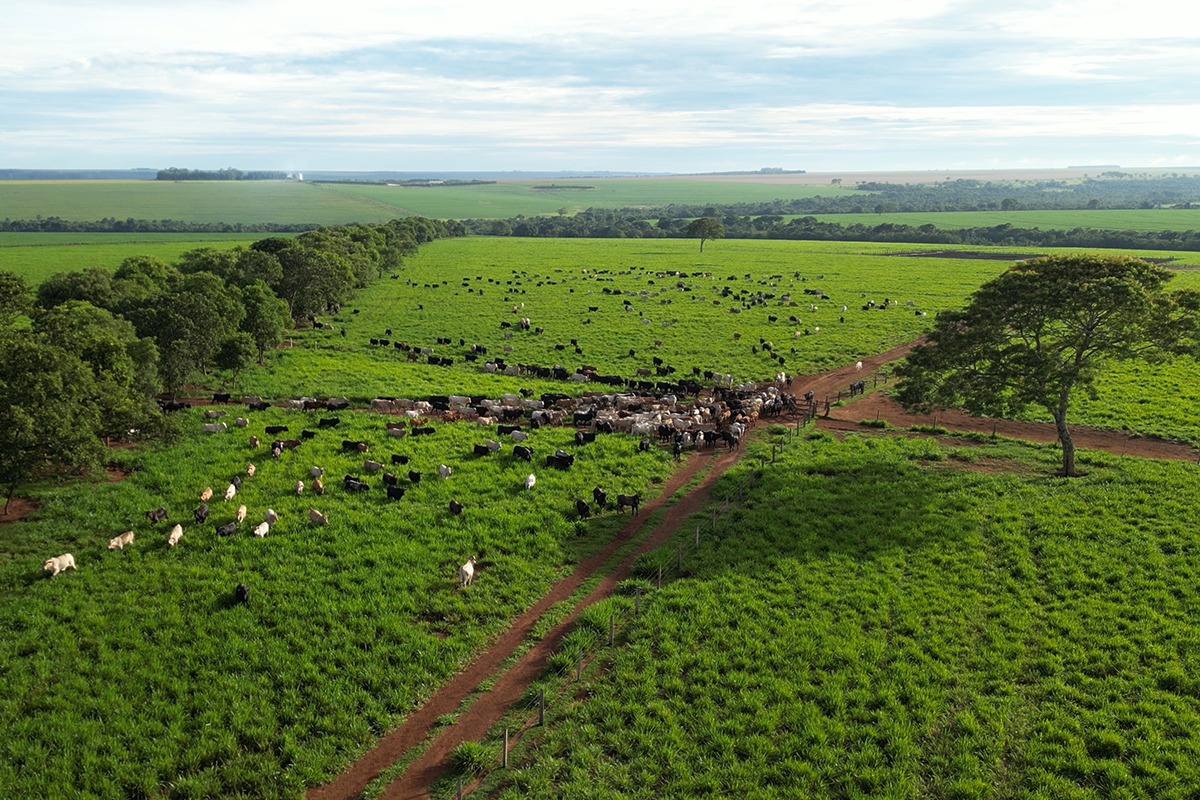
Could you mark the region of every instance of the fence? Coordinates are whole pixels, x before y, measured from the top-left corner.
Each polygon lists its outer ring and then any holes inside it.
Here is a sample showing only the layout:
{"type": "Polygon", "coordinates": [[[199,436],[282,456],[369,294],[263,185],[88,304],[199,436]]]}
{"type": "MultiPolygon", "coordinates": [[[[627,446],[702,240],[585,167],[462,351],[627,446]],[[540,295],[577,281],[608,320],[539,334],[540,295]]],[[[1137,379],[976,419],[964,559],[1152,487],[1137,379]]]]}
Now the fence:
{"type": "MultiPolygon", "coordinates": [[[[801,407],[794,427],[772,423],[769,427],[782,427],[786,433],[771,437],[769,455],[765,448],[753,455],[759,462],[712,504],[711,516],[697,523],[691,531],[676,533],[652,552],[668,552],[673,543],[675,549],[674,558],[658,564],[653,581],[660,589],[664,578],[681,575],[686,556],[699,547],[704,538],[716,536],[721,529],[721,518],[741,503],[749,489],[776,461],[778,454],[800,434],[801,429],[814,419],[819,404],[813,400],[806,408],[801,407]]],[[[560,668],[558,675],[564,678],[548,701],[552,706],[580,682],[589,663],[607,648],[614,647],[619,633],[640,614],[642,603],[641,587],[636,586],[632,605],[619,619],[616,614],[609,614],[607,633],[576,653],[570,668],[560,668]]],[[[467,778],[460,777],[451,796],[460,800],[475,790],[494,770],[508,768],[510,747],[531,729],[545,725],[548,699],[544,687],[535,698],[530,698],[526,707],[526,716],[515,730],[506,727],[503,732],[503,748],[497,764],[491,769],[467,778]]]]}

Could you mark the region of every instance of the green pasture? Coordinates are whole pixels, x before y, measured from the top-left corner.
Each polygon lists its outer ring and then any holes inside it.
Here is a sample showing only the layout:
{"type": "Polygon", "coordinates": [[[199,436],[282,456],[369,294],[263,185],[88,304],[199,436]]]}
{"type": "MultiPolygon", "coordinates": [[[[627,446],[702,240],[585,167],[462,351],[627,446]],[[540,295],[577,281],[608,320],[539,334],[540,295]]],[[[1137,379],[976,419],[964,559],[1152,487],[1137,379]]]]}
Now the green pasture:
{"type": "Polygon", "coordinates": [[[393,208],[347,193],[327,190],[320,185],[290,181],[188,181],[180,182],[135,180],[128,181],[0,181],[0,216],[12,220],[56,217],[74,221],[118,219],[172,220],[203,223],[310,223],[329,225],[359,222],[384,222],[402,215],[393,208]]]}
{"type": "Polygon", "coordinates": [[[473,424],[435,422],[434,436],[387,437],[382,415],[341,411],[337,429],[318,429],[319,413],[276,410],[251,414],[249,427],[204,437],[198,409],[178,415],[186,435],[170,449],[114,451],[114,459],[133,474],[119,483],[78,481],[38,492],[39,511],[0,530],[0,670],[5,690],[0,700],[0,797],[296,798],[305,787],[329,779],[432,692],[575,562],[576,552],[608,539],[625,520],[612,509],[577,525],[573,502],[599,484],[614,492],[648,491],[669,474],[669,454],[657,449],[638,455],[633,437],[611,435],[577,448],[571,428],[545,428],[530,435],[534,464],[513,457],[508,440],[502,453],[473,457],[471,446],[497,434],[473,424]],[[409,490],[399,502],[386,501],[380,478],[363,471],[364,455],[343,453],[341,439],[363,440],[409,490]],[[286,424],[295,438],[305,426],[319,435],[277,460],[248,440],[269,424],[286,424]],[[52,578],[40,568],[44,558],[72,552],[78,568],[52,578]],[[472,554],[480,559],[475,583],[466,592],[457,588],[457,568],[472,554]],[[568,449],[578,460],[569,472],[546,468],[542,461],[556,448],[568,449]],[[250,462],[258,467],[230,504],[221,500],[225,487],[250,462]],[[206,524],[194,524],[191,514],[205,485],[216,492],[206,524]],[[238,503],[248,506],[248,518],[235,536],[219,537],[214,528],[232,520],[238,503]],[[266,539],[249,534],[269,507],[281,517],[266,539]],[[344,474],[362,476],[372,487],[366,494],[347,494],[340,483],[344,474]],[[308,469],[325,467],[326,495],[313,496],[308,469]],[[107,541],[128,529],[137,539],[123,551],[108,551],[107,541]],[[167,522],[152,526],[142,513],[161,504],[170,511],[167,522]],[[250,587],[250,604],[236,607],[229,600],[238,582],[250,587]],[[165,541],[172,523],[183,524],[182,542],[170,549],[165,541]],[[309,506],[328,514],[327,528],[309,524],[309,506]],[[411,456],[407,466],[391,466],[391,453],[411,456]],[[446,510],[451,498],[466,506],[459,517],[446,510]],[[443,462],[455,470],[446,481],[437,476],[443,462]],[[420,483],[409,483],[408,469],[424,473],[420,483]],[[531,471],[538,482],[529,492],[522,485],[531,471]],[[307,484],[301,497],[293,492],[296,479],[307,484]]]}
{"type": "MultiPolygon", "coordinates": [[[[516,768],[492,773],[482,797],[773,798],[1191,798],[1200,784],[1200,643],[1194,623],[1200,604],[1200,556],[1191,525],[1200,495],[1200,467],[1187,463],[1146,461],[1082,452],[1087,478],[1050,479],[1058,458],[1053,448],[1018,445],[938,444],[934,440],[818,435],[791,445],[684,561],[683,576],[642,597],[642,614],[629,622],[616,651],[603,650],[580,687],[547,711],[547,727],[527,734],[516,768]]],[[[675,543],[644,559],[643,575],[675,561],[675,543]]],[[[723,479],[728,487],[746,474],[742,468],[723,479]]],[[[483,744],[488,755],[498,752],[498,739],[483,744]]]]}
{"type": "Polygon", "coordinates": [[[958,212],[860,213],[811,215],[822,221],[846,225],[858,224],[872,227],[881,224],[898,224],[916,227],[930,225],[944,229],[991,227],[1007,224],[1017,228],[1036,228],[1044,230],[1100,229],[1123,231],[1184,231],[1200,229],[1200,209],[1161,208],[1153,209],[1041,210],[1030,210],[958,212]]]}
{"type": "Polygon", "coordinates": [[[204,247],[222,249],[248,245],[260,237],[243,234],[114,234],[0,233],[0,271],[10,271],[22,276],[30,287],[35,287],[52,274],[100,267],[113,272],[129,256],[152,256],[169,263],[176,261],[185,252],[204,247]]]}

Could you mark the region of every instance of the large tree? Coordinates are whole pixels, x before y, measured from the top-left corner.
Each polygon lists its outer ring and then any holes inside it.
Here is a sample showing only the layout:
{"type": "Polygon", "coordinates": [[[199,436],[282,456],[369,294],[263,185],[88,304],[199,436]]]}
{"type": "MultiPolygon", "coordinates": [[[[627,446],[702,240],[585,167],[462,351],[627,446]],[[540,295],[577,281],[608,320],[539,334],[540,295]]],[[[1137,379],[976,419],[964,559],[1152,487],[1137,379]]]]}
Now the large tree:
{"type": "Polygon", "coordinates": [[[1075,390],[1089,391],[1105,364],[1118,359],[1161,357],[1170,352],[1194,352],[1198,298],[1195,292],[1165,292],[1164,287],[1174,274],[1143,260],[1130,257],[1067,253],[1018,263],[974,293],[964,310],[940,312],[926,342],[916,346],[897,372],[903,379],[896,396],[906,408],[924,411],[954,406],[976,414],[1012,416],[1034,405],[1045,409],[1053,419],[1062,448],[1062,471],[1065,476],[1075,476],[1075,450],[1067,420],[1075,390]]]}
{"type": "Polygon", "coordinates": [[[703,252],[704,242],[709,239],[715,239],[723,237],[725,232],[723,224],[714,217],[707,216],[698,218],[689,223],[686,229],[687,236],[700,239],[700,252],[703,252]]]}

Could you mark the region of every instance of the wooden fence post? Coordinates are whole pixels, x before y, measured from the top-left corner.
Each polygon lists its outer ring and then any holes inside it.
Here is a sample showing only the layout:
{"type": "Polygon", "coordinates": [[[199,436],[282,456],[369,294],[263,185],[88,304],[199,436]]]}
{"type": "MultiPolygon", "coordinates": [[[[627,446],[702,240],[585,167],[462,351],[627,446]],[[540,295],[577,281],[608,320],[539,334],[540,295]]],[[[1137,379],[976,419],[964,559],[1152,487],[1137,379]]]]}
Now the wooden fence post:
{"type": "Polygon", "coordinates": [[[504,741],[502,759],[502,768],[508,768],[509,764],[509,728],[504,728],[504,741]]]}
{"type": "Polygon", "coordinates": [[[615,630],[615,615],[610,613],[609,626],[608,644],[611,648],[614,644],[615,630]]]}
{"type": "Polygon", "coordinates": [[[634,611],[636,615],[640,614],[640,585],[635,588],[635,606],[634,611]]]}
{"type": "Polygon", "coordinates": [[[539,689],[538,709],[538,726],[544,726],[545,699],[544,692],[544,688],[539,689]]]}
{"type": "Polygon", "coordinates": [[[697,523],[695,531],[695,546],[698,547],[700,540],[700,527],[697,523]]]}
{"type": "Polygon", "coordinates": [[[462,779],[460,776],[457,780],[457,785],[456,794],[457,800],[462,800],[462,779]]]}

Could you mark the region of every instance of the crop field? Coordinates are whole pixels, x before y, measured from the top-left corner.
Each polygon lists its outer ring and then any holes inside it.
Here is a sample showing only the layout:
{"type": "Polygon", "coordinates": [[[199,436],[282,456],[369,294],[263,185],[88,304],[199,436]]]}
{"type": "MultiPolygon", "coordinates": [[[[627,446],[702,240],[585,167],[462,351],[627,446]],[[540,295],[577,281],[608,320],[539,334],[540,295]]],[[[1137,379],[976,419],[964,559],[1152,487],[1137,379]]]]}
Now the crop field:
{"type": "Polygon", "coordinates": [[[134,255],[152,256],[169,263],[177,260],[182,253],[202,247],[221,249],[250,245],[257,237],[249,237],[245,234],[80,234],[0,233],[0,271],[11,271],[23,277],[29,286],[35,287],[52,274],[98,267],[113,271],[127,258],[134,255]]]}
{"type": "MultiPolygon", "coordinates": [[[[772,798],[1193,797],[1200,780],[1200,683],[1200,643],[1193,624],[1200,605],[1200,555],[1191,524],[1200,495],[1200,468],[1193,464],[1142,461],[1086,452],[1088,477],[1076,480],[1045,479],[1057,458],[1053,448],[849,436],[844,442],[821,432],[788,447],[721,527],[683,560],[683,577],[649,593],[618,647],[591,669],[569,705],[547,712],[548,725],[523,739],[516,769],[496,771],[477,795],[489,797],[772,798]]],[[[674,562],[675,546],[646,557],[647,575],[658,561],[674,562]]]]}
{"type": "Polygon", "coordinates": [[[339,428],[319,430],[317,413],[274,411],[253,414],[250,427],[201,437],[199,411],[180,412],[186,435],[175,447],[153,451],[115,451],[120,465],[133,473],[120,482],[80,482],[41,493],[39,513],[0,529],[0,670],[6,690],[0,700],[0,797],[296,797],[304,787],[330,777],[349,757],[397,722],[513,616],[542,594],[582,548],[610,537],[623,520],[612,510],[577,525],[572,501],[600,484],[615,492],[649,491],[669,473],[669,456],[657,449],[638,455],[633,437],[611,436],[577,447],[568,428],[535,430],[528,441],[538,455],[532,465],[514,457],[509,442],[501,453],[473,457],[471,447],[496,433],[465,423],[437,424],[435,436],[388,438],[383,416],[343,411],[339,428]],[[287,424],[295,437],[305,425],[319,434],[276,460],[247,442],[269,424],[287,424]],[[408,492],[397,503],[386,500],[380,478],[363,472],[364,455],[342,453],[342,439],[365,440],[373,457],[397,473],[408,492]],[[78,568],[51,579],[40,568],[43,558],[72,552],[78,568]],[[478,579],[467,591],[457,588],[457,568],[471,554],[479,557],[478,579]],[[251,462],[259,468],[230,503],[221,500],[227,483],[251,462]],[[559,447],[578,458],[570,471],[548,469],[541,460],[559,447]],[[194,524],[192,512],[205,485],[215,490],[206,524],[194,524]],[[215,527],[230,522],[242,502],[249,513],[236,536],[218,537],[215,527]],[[308,471],[312,465],[326,469],[326,495],[313,496],[308,471]],[[249,535],[270,507],[280,519],[264,539],[249,535]],[[344,473],[364,477],[370,491],[350,495],[341,486],[344,473]],[[137,539],[123,551],[106,550],[108,540],[129,529],[137,539]],[[170,511],[166,523],[150,524],[142,513],[161,504],[170,511]],[[230,598],[236,583],[250,586],[250,603],[236,606],[230,598]],[[183,539],[172,549],[165,541],[173,523],[183,524],[183,539]],[[305,515],[310,506],[327,514],[328,526],[314,526],[305,515]],[[408,465],[391,466],[390,454],[408,455],[408,465]],[[465,506],[460,516],[447,512],[451,498],[465,506]],[[449,479],[439,479],[438,464],[454,468],[449,479]],[[523,482],[532,471],[538,483],[526,492],[523,482]],[[419,483],[409,483],[409,469],[423,473],[419,483]],[[294,494],[296,480],[307,484],[303,495],[294,494]]]}
{"type": "Polygon", "coordinates": [[[1018,228],[1030,228],[1068,230],[1075,228],[1144,231],[1184,231],[1200,229],[1200,209],[1164,208],[1160,209],[1109,209],[1064,211],[1054,210],[951,212],[936,212],[836,214],[812,215],[823,221],[847,225],[857,224],[872,226],[888,223],[917,227],[928,224],[945,229],[976,227],[991,227],[1008,224],[1018,228]]]}

